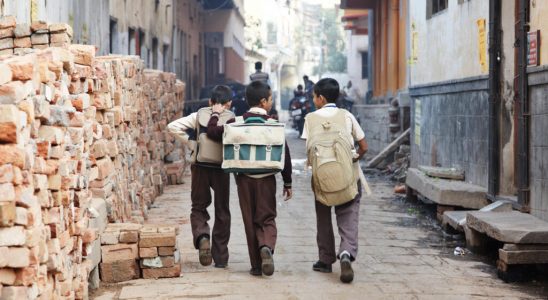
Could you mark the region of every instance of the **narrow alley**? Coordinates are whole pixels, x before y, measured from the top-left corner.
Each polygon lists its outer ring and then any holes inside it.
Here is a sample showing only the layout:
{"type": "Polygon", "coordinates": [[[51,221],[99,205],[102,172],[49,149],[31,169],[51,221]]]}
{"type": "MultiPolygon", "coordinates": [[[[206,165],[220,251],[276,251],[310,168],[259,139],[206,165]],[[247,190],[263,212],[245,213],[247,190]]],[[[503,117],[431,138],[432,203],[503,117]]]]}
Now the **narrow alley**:
{"type": "Polygon", "coordinates": [[[317,258],[315,219],[313,200],[310,188],[310,173],[303,172],[304,142],[298,139],[295,131],[288,131],[287,135],[293,158],[294,170],[294,198],[285,203],[278,187],[278,243],[274,257],[276,270],[272,277],[253,277],[248,274],[249,266],[245,237],[235,184],[231,181],[231,198],[232,230],[229,246],[230,254],[229,266],[225,271],[211,266],[203,267],[199,264],[197,252],[193,247],[189,221],[190,201],[190,176],[185,176],[185,184],[166,187],[163,195],[157,199],[150,211],[148,223],[180,224],[178,241],[181,249],[183,267],[180,278],[139,280],[110,285],[104,284],[91,295],[95,300],[118,299],[172,299],[205,298],[233,299],[469,299],[545,299],[548,295],[546,288],[539,284],[507,284],[496,277],[496,268],[469,252],[463,256],[454,256],[453,251],[456,246],[465,244],[462,238],[455,240],[442,232],[429,218],[422,205],[412,206],[393,195],[393,183],[376,176],[371,176],[370,183],[374,195],[363,197],[361,205],[359,254],[354,266],[356,274],[354,282],[350,285],[340,284],[338,263],[334,265],[333,273],[325,274],[312,271],[312,264],[317,258]]]}

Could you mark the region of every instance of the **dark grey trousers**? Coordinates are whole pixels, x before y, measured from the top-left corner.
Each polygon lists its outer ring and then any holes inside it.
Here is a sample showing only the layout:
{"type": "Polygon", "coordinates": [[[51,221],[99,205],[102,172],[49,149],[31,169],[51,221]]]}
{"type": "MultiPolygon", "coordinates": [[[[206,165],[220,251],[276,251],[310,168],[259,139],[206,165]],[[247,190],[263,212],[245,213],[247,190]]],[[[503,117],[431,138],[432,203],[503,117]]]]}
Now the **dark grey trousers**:
{"type": "Polygon", "coordinates": [[[333,264],[342,251],[346,251],[350,253],[352,262],[356,258],[358,250],[358,237],[359,217],[360,201],[362,193],[361,183],[358,180],[358,193],[352,201],[334,207],[338,231],[341,238],[338,254],[335,249],[335,241],[332,223],[331,210],[332,207],[324,205],[318,201],[315,201],[316,216],[317,222],[317,242],[319,253],[319,260],[324,263],[329,264],[333,264]]]}

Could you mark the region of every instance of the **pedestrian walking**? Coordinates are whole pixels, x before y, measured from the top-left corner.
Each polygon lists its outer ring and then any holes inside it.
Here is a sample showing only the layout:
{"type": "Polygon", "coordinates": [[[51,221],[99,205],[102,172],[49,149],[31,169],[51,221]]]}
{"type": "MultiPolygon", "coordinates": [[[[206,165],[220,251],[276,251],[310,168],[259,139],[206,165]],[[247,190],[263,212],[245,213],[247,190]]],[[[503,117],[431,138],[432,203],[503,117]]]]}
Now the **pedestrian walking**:
{"type": "Polygon", "coordinates": [[[307,148],[308,164],[312,166],[312,188],[316,199],[315,204],[317,228],[317,241],[319,256],[319,260],[313,264],[313,270],[328,273],[332,272],[332,265],[339,258],[341,266],[340,280],[345,283],[353,282],[354,274],[351,263],[355,260],[358,250],[358,238],[359,210],[361,194],[361,184],[358,173],[359,167],[358,160],[368,151],[364,133],[353,115],[346,110],[337,108],[335,103],[339,95],[339,85],[336,80],[329,78],[324,78],[313,86],[313,100],[318,110],[307,115],[304,126],[302,137],[307,140],[307,148]],[[338,254],[335,250],[335,242],[331,218],[331,207],[334,207],[338,229],[341,239],[338,254]],[[355,151],[353,142],[358,142],[359,148],[355,151]]]}
{"type": "MultiPolygon", "coordinates": [[[[277,235],[277,229],[275,219],[277,215],[276,206],[276,182],[275,173],[269,172],[259,174],[235,173],[240,205],[246,236],[251,266],[250,274],[256,276],[264,275],[269,276],[273,274],[274,270],[273,254],[275,250],[277,235]]],[[[272,119],[267,113],[272,107],[272,93],[269,85],[261,81],[253,81],[246,89],[246,100],[251,108],[243,115],[243,119],[253,118],[272,119]]],[[[292,174],[291,156],[287,144],[285,144],[284,168],[281,172],[284,184],[283,193],[288,201],[292,196],[292,174]]],[[[208,136],[214,140],[221,141],[224,133],[224,127],[219,125],[219,115],[225,109],[220,105],[213,105],[213,113],[208,125],[208,136]]],[[[253,137],[253,127],[249,126],[250,133],[253,137]]],[[[230,119],[227,124],[234,123],[236,119],[230,119]]]]}
{"type": "Polygon", "coordinates": [[[230,110],[232,91],[228,86],[218,85],[213,88],[209,102],[210,107],[205,107],[187,116],[174,121],[168,124],[168,131],[178,139],[189,146],[192,150],[191,181],[191,201],[192,205],[190,219],[195,249],[199,249],[199,260],[202,266],[210,265],[214,260],[216,268],[223,268],[227,266],[229,257],[228,246],[230,235],[231,216],[229,206],[229,175],[221,169],[222,155],[222,149],[220,143],[213,141],[207,137],[207,125],[212,114],[211,105],[218,104],[225,108],[222,114],[215,114],[220,125],[235,116],[230,110]],[[206,210],[212,202],[211,188],[214,192],[215,221],[212,232],[207,221],[211,218],[206,210]]]}
{"type": "Polygon", "coordinates": [[[262,71],[262,62],[258,61],[255,64],[255,73],[251,74],[249,77],[251,81],[251,82],[256,81],[260,81],[269,85],[270,85],[269,76],[267,73],[263,72],[262,71]]]}

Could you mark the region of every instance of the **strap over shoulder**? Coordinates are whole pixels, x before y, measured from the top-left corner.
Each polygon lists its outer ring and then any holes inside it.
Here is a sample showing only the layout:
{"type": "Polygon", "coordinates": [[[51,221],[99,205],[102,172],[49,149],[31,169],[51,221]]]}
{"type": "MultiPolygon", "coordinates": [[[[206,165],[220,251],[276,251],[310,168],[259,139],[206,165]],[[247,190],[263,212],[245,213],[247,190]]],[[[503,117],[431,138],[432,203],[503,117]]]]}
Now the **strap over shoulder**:
{"type": "MultiPolygon", "coordinates": [[[[199,125],[205,127],[207,127],[209,120],[211,117],[212,111],[211,107],[205,107],[200,109],[199,109],[197,113],[197,120],[199,125]]],[[[225,109],[219,116],[219,120],[218,124],[220,125],[224,124],[235,116],[233,112],[225,109]]]]}

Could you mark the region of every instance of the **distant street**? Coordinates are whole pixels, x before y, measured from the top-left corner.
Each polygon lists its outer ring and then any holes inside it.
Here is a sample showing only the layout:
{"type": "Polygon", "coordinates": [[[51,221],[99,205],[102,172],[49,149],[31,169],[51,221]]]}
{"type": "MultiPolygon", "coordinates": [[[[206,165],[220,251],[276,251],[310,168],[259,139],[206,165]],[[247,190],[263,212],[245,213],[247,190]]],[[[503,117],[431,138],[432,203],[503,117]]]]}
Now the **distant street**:
{"type": "Polygon", "coordinates": [[[279,237],[275,257],[276,271],[272,277],[253,277],[248,274],[249,264],[245,238],[234,181],[231,187],[232,235],[229,246],[230,252],[229,267],[225,270],[199,266],[197,251],[193,249],[189,222],[190,200],[190,176],[186,177],[186,184],[167,187],[164,195],[157,199],[149,214],[148,222],[180,224],[179,244],[182,252],[183,270],[180,278],[153,280],[138,280],[110,286],[103,285],[101,289],[93,294],[95,299],[173,299],[196,298],[239,299],[546,299],[548,292],[545,288],[532,284],[524,285],[506,284],[497,278],[494,266],[481,261],[479,257],[469,253],[463,256],[454,256],[453,249],[465,242],[442,234],[441,229],[425,216],[422,206],[412,206],[394,196],[392,183],[372,176],[370,183],[374,195],[362,198],[359,256],[354,264],[355,280],[348,286],[339,281],[339,265],[335,263],[332,275],[312,272],[312,264],[317,258],[314,204],[310,188],[310,174],[303,171],[304,153],[304,141],[298,140],[295,131],[290,131],[288,140],[293,156],[295,197],[284,204],[279,187],[278,226],[279,237]]]}

